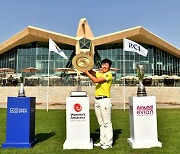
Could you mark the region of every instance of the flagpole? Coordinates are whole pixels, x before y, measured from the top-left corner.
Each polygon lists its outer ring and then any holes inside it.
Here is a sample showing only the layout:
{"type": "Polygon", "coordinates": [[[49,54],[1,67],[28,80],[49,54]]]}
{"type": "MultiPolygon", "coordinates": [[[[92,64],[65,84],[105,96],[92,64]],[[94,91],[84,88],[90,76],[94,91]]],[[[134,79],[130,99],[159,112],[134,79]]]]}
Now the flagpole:
{"type": "Polygon", "coordinates": [[[53,51],[65,59],[68,59],[64,52],[59,48],[53,40],[49,38],[49,47],[48,62],[48,78],[47,93],[47,111],[48,113],[49,103],[49,87],[50,73],[49,74],[50,66],[50,52],[53,51]]]}
{"type": "Polygon", "coordinates": [[[50,52],[49,50],[48,57],[48,79],[47,92],[47,111],[48,113],[49,103],[49,74],[50,60],[50,52]]]}
{"type": "Polygon", "coordinates": [[[125,39],[123,37],[123,70],[124,78],[123,82],[124,88],[123,87],[124,93],[124,112],[125,110],[125,49],[124,51],[125,45],[125,39]]]}
{"type": "Polygon", "coordinates": [[[124,86],[124,112],[125,110],[125,52],[123,48],[123,70],[124,78],[123,82],[124,86]]]}

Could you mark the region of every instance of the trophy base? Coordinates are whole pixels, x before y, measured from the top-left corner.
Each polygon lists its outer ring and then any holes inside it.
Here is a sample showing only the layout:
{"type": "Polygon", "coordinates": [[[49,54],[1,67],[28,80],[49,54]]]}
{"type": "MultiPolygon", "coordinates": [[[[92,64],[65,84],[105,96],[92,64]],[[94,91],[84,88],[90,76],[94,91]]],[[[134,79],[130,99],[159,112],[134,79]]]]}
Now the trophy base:
{"type": "Polygon", "coordinates": [[[137,97],[140,97],[147,96],[147,95],[146,91],[137,91],[137,97]]]}
{"type": "Polygon", "coordinates": [[[27,97],[24,95],[18,95],[18,97],[27,97]]]}
{"type": "Polygon", "coordinates": [[[20,92],[19,90],[18,97],[27,97],[25,95],[25,91],[23,89],[23,92],[20,92]]]}

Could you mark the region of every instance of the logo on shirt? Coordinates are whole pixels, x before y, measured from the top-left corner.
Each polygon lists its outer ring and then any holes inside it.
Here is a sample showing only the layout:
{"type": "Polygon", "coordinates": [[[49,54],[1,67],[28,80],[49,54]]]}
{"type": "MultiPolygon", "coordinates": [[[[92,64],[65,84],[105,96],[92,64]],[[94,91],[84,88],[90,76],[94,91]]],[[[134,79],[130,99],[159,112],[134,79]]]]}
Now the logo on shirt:
{"type": "Polygon", "coordinates": [[[77,102],[74,106],[74,110],[77,112],[80,112],[82,110],[82,106],[78,103],[77,102]]]}

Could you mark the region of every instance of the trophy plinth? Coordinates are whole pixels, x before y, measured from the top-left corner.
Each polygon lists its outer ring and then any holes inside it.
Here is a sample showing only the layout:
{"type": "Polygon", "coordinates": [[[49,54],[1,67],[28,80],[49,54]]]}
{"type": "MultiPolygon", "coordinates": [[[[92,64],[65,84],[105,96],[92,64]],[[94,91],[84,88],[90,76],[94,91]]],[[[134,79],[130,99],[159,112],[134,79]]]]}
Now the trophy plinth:
{"type": "Polygon", "coordinates": [[[138,97],[147,96],[147,94],[145,88],[143,84],[144,73],[145,69],[144,65],[139,65],[137,68],[137,73],[139,80],[139,82],[137,94],[138,97]]]}

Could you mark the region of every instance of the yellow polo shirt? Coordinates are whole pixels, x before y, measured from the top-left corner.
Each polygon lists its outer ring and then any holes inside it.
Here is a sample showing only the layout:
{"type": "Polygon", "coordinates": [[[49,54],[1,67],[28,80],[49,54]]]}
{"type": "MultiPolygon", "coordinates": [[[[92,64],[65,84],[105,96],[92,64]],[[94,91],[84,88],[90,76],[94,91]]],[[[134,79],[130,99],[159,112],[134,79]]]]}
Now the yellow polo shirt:
{"type": "Polygon", "coordinates": [[[104,73],[98,72],[96,72],[96,76],[97,78],[104,77],[106,81],[107,82],[97,83],[96,84],[95,97],[100,96],[105,96],[110,97],[110,90],[112,83],[113,78],[111,73],[109,72],[104,73]]]}

